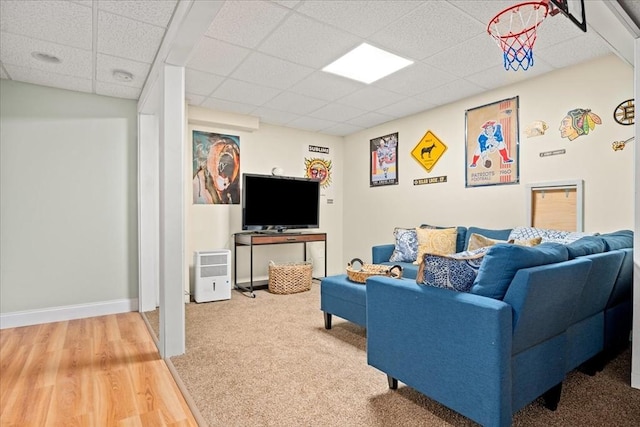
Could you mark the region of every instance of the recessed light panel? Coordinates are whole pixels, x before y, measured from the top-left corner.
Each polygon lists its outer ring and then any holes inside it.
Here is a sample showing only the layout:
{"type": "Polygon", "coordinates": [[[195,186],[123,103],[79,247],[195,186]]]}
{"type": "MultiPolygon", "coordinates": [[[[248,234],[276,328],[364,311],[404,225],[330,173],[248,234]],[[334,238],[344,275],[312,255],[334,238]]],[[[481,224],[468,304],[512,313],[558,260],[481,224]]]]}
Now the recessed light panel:
{"type": "Polygon", "coordinates": [[[323,68],[323,71],[335,74],[368,84],[387,76],[413,63],[413,61],[403,58],[370,45],[364,43],[327,66],[323,68]]]}

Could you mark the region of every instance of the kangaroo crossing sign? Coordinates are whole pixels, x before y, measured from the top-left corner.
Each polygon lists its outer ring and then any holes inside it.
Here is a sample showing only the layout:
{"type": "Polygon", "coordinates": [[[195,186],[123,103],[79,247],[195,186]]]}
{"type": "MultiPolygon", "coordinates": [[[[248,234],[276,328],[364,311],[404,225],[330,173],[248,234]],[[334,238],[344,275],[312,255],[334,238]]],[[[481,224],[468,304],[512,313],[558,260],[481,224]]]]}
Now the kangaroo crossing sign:
{"type": "Polygon", "coordinates": [[[421,140],[414,148],[410,154],[428,171],[429,173],[447,149],[447,146],[434,134],[429,129],[421,140]]]}

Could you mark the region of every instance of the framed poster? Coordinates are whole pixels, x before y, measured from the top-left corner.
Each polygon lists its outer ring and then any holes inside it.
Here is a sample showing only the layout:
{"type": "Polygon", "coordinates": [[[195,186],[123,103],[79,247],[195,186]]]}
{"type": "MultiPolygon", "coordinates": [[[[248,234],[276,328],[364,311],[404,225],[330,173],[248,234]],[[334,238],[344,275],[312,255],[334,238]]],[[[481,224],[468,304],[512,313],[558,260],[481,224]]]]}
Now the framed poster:
{"type": "Polygon", "coordinates": [[[398,140],[398,132],[370,140],[370,187],[374,187],[386,185],[393,185],[398,184],[398,164],[397,160],[398,140]]]}
{"type": "Polygon", "coordinates": [[[238,136],[205,132],[193,130],[193,204],[240,204],[240,141],[238,136]]]}
{"type": "Polygon", "coordinates": [[[471,109],[465,111],[466,137],[465,165],[466,175],[465,186],[470,187],[505,184],[515,184],[519,183],[518,96],[471,109]]]}

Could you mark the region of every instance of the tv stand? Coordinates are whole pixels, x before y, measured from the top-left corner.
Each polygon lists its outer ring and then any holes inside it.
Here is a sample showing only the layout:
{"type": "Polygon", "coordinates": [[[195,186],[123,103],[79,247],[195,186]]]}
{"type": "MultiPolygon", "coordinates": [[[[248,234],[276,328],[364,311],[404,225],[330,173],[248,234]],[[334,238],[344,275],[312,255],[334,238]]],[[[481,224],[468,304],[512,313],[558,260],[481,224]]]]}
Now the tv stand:
{"type": "Polygon", "coordinates": [[[253,251],[255,246],[298,243],[302,244],[303,250],[303,258],[306,262],[306,257],[307,243],[320,241],[324,243],[324,274],[327,275],[327,244],[326,233],[287,232],[263,231],[257,231],[259,232],[239,233],[234,234],[234,255],[233,259],[234,269],[234,288],[244,292],[248,292],[250,297],[255,298],[254,288],[265,288],[269,284],[264,284],[257,286],[254,285],[253,274],[253,251]],[[243,286],[238,283],[237,276],[237,248],[243,246],[249,246],[250,250],[250,280],[248,286],[243,286]]]}

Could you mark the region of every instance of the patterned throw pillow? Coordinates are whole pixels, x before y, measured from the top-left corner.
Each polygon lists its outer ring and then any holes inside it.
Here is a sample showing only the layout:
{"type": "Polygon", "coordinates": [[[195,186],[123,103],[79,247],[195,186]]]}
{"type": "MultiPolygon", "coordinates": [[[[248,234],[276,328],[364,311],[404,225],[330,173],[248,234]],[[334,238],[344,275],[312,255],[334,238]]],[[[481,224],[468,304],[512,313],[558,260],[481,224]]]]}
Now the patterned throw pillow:
{"type": "Polygon", "coordinates": [[[497,243],[507,243],[507,241],[502,240],[492,239],[476,233],[472,233],[469,240],[467,248],[468,251],[472,251],[484,247],[488,247],[493,245],[497,243]]]}
{"type": "Polygon", "coordinates": [[[397,227],[394,230],[395,246],[394,250],[389,260],[391,262],[413,262],[417,260],[418,245],[416,229],[414,228],[403,228],[397,227]]]}
{"type": "Polygon", "coordinates": [[[474,251],[467,251],[447,256],[429,254],[425,254],[417,275],[416,283],[420,284],[453,290],[461,292],[469,292],[473,284],[479,270],[484,254],[489,247],[485,247],[474,251]]]}
{"type": "Polygon", "coordinates": [[[457,232],[456,228],[440,229],[435,229],[417,228],[418,252],[416,260],[412,263],[417,264],[421,264],[424,254],[449,255],[456,252],[456,246],[457,232]]]}
{"type": "Polygon", "coordinates": [[[510,234],[508,240],[525,240],[540,237],[542,242],[554,242],[564,244],[569,244],[583,237],[596,234],[597,233],[573,232],[561,230],[547,229],[532,227],[515,227],[510,234]]]}

